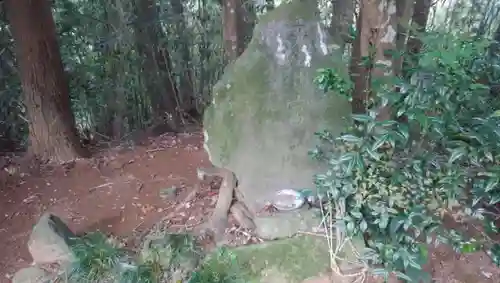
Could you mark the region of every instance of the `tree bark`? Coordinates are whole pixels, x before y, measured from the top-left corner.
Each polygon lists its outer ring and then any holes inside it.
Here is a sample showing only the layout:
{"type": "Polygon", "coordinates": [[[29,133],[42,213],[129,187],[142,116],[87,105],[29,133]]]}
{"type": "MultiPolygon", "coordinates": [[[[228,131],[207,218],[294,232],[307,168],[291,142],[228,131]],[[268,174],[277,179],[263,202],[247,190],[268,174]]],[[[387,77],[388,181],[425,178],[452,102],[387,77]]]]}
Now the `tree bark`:
{"type": "Polygon", "coordinates": [[[351,42],[351,37],[349,33],[349,28],[353,25],[354,9],[354,0],[331,0],[332,10],[332,19],[330,23],[329,30],[330,35],[336,38],[341,38],[343,42],[342,50],[344,50],[346,44],[351,42]]]}
{"type": "Polygon", "coordinates": [[[145,83],[150,97],[153,110],[154,120],[161,121],[165,120],[172,131],[176,131],[180,129],[181,125],[181,119],[177,110],[178,104],[177,93],[177,87],[172,75],[172,65],[170,55],[166,47],[160,45],[159,36],[161,30],[158,19],[157,6],[154,0],[137,0],[136,5],[137,22],[135,28],[136,38],[138,50],[143,58],[143,79],[145,83]]]}
{"type": "MultiPolygon", "coordinates": [[[[243,16],[242,19],[243,19],[242,26],[243,46],[244,44],[243,50],[247,47],[251,40],[253,35],[253,31],[257,22],[257,18],[256,9],[254,1],[245,1],[241,8],[243,16]]],[[[242,54],[244,50],[241,52],[242,54]]]]}
{"type": "Polygon", "coordinates": [[[408,40],[407,47],[408,59],[403,62],[403,73],[405,78],[409,80],[413,74],[412,69],[418,65],[418,55],[422,47],[422,43],[418,37],[421,33],[425,32],[426,26],[428,19],[431,6],[431,0],[421,0],[416,2],[413,10],[412,21],[412,25],[416,32],[412,32],[408,40]]]}
{"type": "Polygon", "coordinates": [[[222,0],[223,6],[223,34],[224,44],[225,58],[228,62],[236,60],[244,51],[244,41],[243,22],[242,18],[243,14],[242,4],[242,0],[222,0]]]}
{"type": "MultiPolygon", "coordinates": [[[[366,104],[373,95],[370,83],[373,78],[382,79],[393,76],[392,67],[392,55],[390,51],[394,51],[396,47],[397,23],[395,0],[362,0],[361,3],[359,17],[357,21],[357,25],[358,35],[355,41],[353,49],[353,58],[351,64],[351,76],[355,86],[353,94],[353,110],[357,113],[362,113],[366,111],[366,104]],[[376,65],[382,65],[386,67],[384,70],[379,67],[374,68],[376,65]],[[362,63],[367,61],[362,58],[368,58],[369,65],[362,63]]],[[[379,112],[379,119],[387,119],[390,115],[390,109],[383,107],[379,112]]]]}
{"type": "MultiPolygon", "coordinates": [[[[106,135],[113,140],[120,140],[125,134],[125,128],[126,96],[125,91],[122,86],[126,85],[123,69],[124,64],[122,44],[119,38],[116,44],[109,45],[104,51],[107,58],[104,67],[110,79],[110,83],[106,85],[107,91],[107,102],[105,112],[107,118],[104,126],[106,129],[106,135]]],[[[124,15],[125,11],[121,0],[113,0],[107,2],[105,10],[105,17],[107,21],[106,36],[112,38],[117,30],[120,34],[125,30],[124,15]]]]}
{"type": "Polygon", "coordinates": [[[182,70],[180,78],[180,84],[178,90],[178,95],[182,110],[188,112],[196,110],[196,99],[194,95],[191,68],[191,55],[189,41],[185,34],[186,26],[186,21],[184,15],[184,9],[181,0],[171,0],[171,4],[173,12],[177,17],[175,21],[176,23],[177,40],[179,48],[180,48],[182,57],[182,64],[181,66],[182,70]]]}
{"type": "Polygon", "coordinates": [[[401,0],[396,2],[396,14],[398,21],[397,29],[396,46],[397,52],[402,55],[394,58],[394,65],[393,69],[396,76],[402,76],[402,71],[404,58],[403,54],[406,50],[407,39],[408,37],[409,26],[412,14],[414,2],[413,0],[401,0]]]}
{"type": "Polygon", "coordinates": [[[56,36],[56,30],[54,20],[51,11],[50,2],[46,0],[6,0],[7,16],[10,23],[15,44],[17,61],[22,84],[23,96],[27,111],[29,122],[29,137],[31,153],[42,160],[65,163],[79,157],[86,157],[90,154],[81,146],[75,126],[75,121],[70,104],[68,83],[66,79],[56,36]]]}

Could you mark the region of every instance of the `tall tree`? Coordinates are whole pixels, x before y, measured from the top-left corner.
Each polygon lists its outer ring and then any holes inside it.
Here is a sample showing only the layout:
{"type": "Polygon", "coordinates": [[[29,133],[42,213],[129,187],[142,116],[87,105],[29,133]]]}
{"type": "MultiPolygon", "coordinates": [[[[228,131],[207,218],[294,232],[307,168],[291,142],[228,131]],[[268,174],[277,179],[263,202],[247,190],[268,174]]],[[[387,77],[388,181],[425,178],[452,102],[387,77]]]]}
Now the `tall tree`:
{"type": "Polygon", "coordinates": [[[242,13],[243,15],[242,20],[243,20],[242,24],[242,28],[244,49],[247,47],[251,40],[253,35],[253,31],[257,22],[257,11],[256,6],[254,1],[245,1],[242,5],[242,13]]]}
{"type": "Polygon", "coordinates": [[[171,76],[172,72],[172,65],[170,55],[165,46],[161,45],[159,35],[162,31],[159,21],[156,1],[152,0],[136,0],[136,11],[137,17],[136,26],[136,39],[139,53],[143,56],[142,74],[153,108],[154,116],[155,120],[166,119],[167,125],[174,131],[178,130],[181,125],[181,119],[177,109],[178,105],[177,92],[177,87],[174,78],[171,76]]]}
{"type": "Polygon", "coordinates": [[[112,95],[107,95],[106,108],[106,119],[101,120],[101,126],[105,131],[106,135],[112,139],[119,140],[125,135],[125,128],[126,96],[125,89],[117,86],[121,86],[125,85],[125,77],[123,71],[123,56],[126,43],[121,40],[122,36],[117,36],[117,34],[122,35],[126,29],[124,21],[125,8],[121,0],[106,1],[106,6],[105,13],[107,22],[106,29],[106,36],[110,38],[115,38],[116,43],[108,45],[104,52],[106,59],[104,67],[109,75],[109,80],[106,86],[106,92],[112,95]]]}
{"type": "Polygon", "coordinates": [[[412,74],[411,70],[418,62],[418,55],[422,46],[422,42],[418,39],[419,35],[425,31],[429,15],[432,0],[421,0],[416,2],[413,9],[412,22],[412,30],[407,45],[408,60],[405,60],[403,68],[404,75],[408,80],[412,74]]]}
{"type": "MultiPolygon", "coordinates": [[[[357,21],[357,28],[358,34],[354,43],[351,65],[351,74],[355,87],[353,95],[353,111],[360,114],[364,112],[372,94],[371,84],[372,78],[383,79],[388,75],[392,75],[393,62],[391,53],[386,51],[395,50],[396,45],[397,25],[398,22],[396,12],[395,0],[362,0],[360,4],[360,9],[357,21]],[[384,65],[386,69],[381,69],[379,65],[384,65]]],[[[390,109],[384,108],[379,110],[379,119],[386,119],[390,114],[390,109]]]]}
{"type": "Polygon", "coordinates": [[[87,156],[88,152],[81,146],[75,126],[75,120],[70,105],[68,83],[65,76],[59,48],[56,36],[56,30],[49,0],[6,0],[7,17],[10,23],[15,44],[17,61],[22,83],[23,96],[29,120],[29,136],[31,153],[43,160],[49,160],[59,162],[66,162],[82,156],[87,156]]]}
{"type": "MultiPolygon", "coordinates": [[[[409,27],[410,22],[412,14],[414,2],[413,0],[401,0],[396,2],[396,7],[397,11],[396,14],[398,20],[396,42],[396,49],[401,55],[405,53],[406,49],[409,27]]],[[[393,68],[395,75],[400,76],[402,75],[403,61],[404,56],[398,56],[394,58],[394,66],[393,68]]]]}
{"type": "Polygon", "coordinates": [[[243,21],[243,17],[244,13],[242,3],[243,0],[222,0],[223,10],[223,29],[224,49],[226,61],[232,61],[236,59],[243,53],[245,46],[245,34],[243,21]]]}
{"type": "Polygon", "coordinates": [[[186,28],[187,28],[183,4],[181,0],[170,0],[173,12],[176,16],[175,23],[177,35],[176,46],[178,46],[181,51],[182,62],[181,66],[180,83],[178,89],[178,95],[182,110],[187,112],[191,112],[196,109],[196,103],[193,88],[193,84],[191,67],[191,56],[189,40],[186,34],[186,28]]]}
{"type": "Polygon", "coordinates": [[[343,44],[341,47],[343,51],[346,44],[351,42],[351,37],[349,32],[350,28],[353,24],[354,12],[354,0],[331,0],[332,12],[332,17],[329,28],[329,33],[334,37],[338,37],[342,40],[343,44]]]}

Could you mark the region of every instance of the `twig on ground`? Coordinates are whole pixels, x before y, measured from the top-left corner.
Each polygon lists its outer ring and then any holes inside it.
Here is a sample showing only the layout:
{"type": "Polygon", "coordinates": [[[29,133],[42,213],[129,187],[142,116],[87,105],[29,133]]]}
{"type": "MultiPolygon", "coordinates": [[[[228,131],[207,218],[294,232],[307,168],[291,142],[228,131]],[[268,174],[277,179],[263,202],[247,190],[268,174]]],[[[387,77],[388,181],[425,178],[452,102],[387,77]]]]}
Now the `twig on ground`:
{"type": "Polygon", "coordinates": [[[114,184],[113,182],[110,182],[103,184],[93,187],[89,188],[89,192],[91,192],[97,189],[102,188],[108,186],[110,186],[114,184]]]}
{"type": "Polygon", "coordinates": [[[150,153],[161,151],[163,151],[167,149],[165,148],[156,148],[154,149],[150,149],[145,152],[150,153]]]}
{"type": "Polygon", "coordinates": [[[335,228],[334,226],[335,219],[342,219],[345,214],[345,202],[336,202],[334,207],[329,206],[329,211],[325,212],[324,206],[320,203],[320,209],[322,213],[322,223],[324,227],[325,235],[329,248],[331,267],[332,271],[341,277],[345,277],[356,278],[351,282],[356,283],[365,282],[368,269],[366,262],[355,262],[339,257],[340,253],[348,243],[357,259],[361,257],[355,246],[353,245],[351,241],[340,228],[335,228]],[[341,269],[338,263],[340,261],[351,264],[362,265],[360,268],[362,270],[352,273],[348,273],[342,270],[341,269]],[[333,231],[335,229],[335,236],[333,231]]]}
{"type": "Polygon", "coordinates": [[[304,231],[298,231],[299,234],[301,234],[315,236],[326,238],[327,236],[327,235],[319,233],[310,232],[304,231]]]}
{"type": "Polygon", "coordinates": [[[186,230],[197,226],[201,224],[202,222],[203,224],[203,220],[200,220],[195,223],[187,225],[185,224],[170,224],[169,227],[184,227],[186,230]]]}

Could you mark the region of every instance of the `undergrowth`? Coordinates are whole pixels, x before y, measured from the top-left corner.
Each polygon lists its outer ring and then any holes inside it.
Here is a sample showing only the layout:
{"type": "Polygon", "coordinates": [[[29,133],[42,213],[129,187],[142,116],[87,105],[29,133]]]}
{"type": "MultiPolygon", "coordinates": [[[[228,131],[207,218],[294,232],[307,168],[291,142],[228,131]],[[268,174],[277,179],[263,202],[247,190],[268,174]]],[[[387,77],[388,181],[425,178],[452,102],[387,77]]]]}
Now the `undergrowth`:
{"type": "MultiPolygon", "coordinates": [[[[359,250],[358,260],[369,266],[374,273],[388,278],[391,273],[406,281],[429,282],[431,277],[422,269],[429,257],[428,244],[445,244],[462,253],[484,250],[496,265],[500,265],[500,244],[490,237],[499,231],[493,222],[499,217],[496,208],[500,201],[500,100],[490,92],[489,83],[498,83],[500,76],[499,60],[489,53],[490,42],[466,35],[454,35],[439,33],[429,33],[421,38],[424,46],[419,56],[418,65],[407,71],[413,74],[411,81],[391,75],[381,78],[371,78],[365,91],[373,93],[365,114],[352,115],[352,124],[341,136],[334,136],[327,131],[316,133],[323,143],[310,154],[329,165],[328,170],[316,176],[316,185],[319,191],[328,197],[325,219],[331,219],[329,234],[337,237],[337,245],[344,245],[348,239],[363,239],[364,247],[359,250]],[[459,226],[474,224],[474,233],[466,235],[461,228],[445,228],[445,216],[450,216],[459,226]],[[390,108],[394,116],[388,120],[378,120],[378,109],[384,106],[390,108]]],[[[338,94],[352,98],[354,89],[351,80],[332,69],[321,70],[316,82],[326,91],[332,90],[338,94]]],[[[368,66],[382,69],[369,56],[360,60],[368,66]]],[[[385,67],[384,74],[390,74],[391,70],[385,67]]],[[[332,260],[338,260],[336,252],[332,260]]]]}
{"type": "Polygon", "coordinates": [[[232,252],[224,248],[220,248],[215,254],[211,256],[201,265],[199,269],[194,272],[188,283],[243,283],[247,282],[235,256],[232,252]]]}
{"type": "Polygon", "coordinates": [[[226,249],[220,249],[212,255],[206,258],[197,245],[194,237],[186,234],[168,234],[154,237],[154,240],[147,240],[139,254],[134,254],[130,251],[124,249],[114,240],[99,232],[93,232],[72,240],[71,248],[76,259],[67,272],[59,276],[54,282],[73,282],[92,283],[101,282],[134,283],[184,282],[195,283],[233,283],[246,282],[242,278],[235,255],[226,249]]]}

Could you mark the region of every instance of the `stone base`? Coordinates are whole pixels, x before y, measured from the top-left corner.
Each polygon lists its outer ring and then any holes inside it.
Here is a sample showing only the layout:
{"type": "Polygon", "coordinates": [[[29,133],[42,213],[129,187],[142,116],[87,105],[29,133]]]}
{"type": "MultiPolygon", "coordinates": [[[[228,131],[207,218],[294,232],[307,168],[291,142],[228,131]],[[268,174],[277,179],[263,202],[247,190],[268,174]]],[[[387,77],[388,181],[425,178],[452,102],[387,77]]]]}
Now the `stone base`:
{"type": "Polygon", "coordinates": [[[321,219],[317,214],[317,210],[313,209],[302,208],[300,209],[288,212],[279,212],[269,216],[257,216],[253,219],[256,227],[255,232],[261,238],[271,240],[291,237],[300,232],[312,232],[320,225],[321,219]]]}

